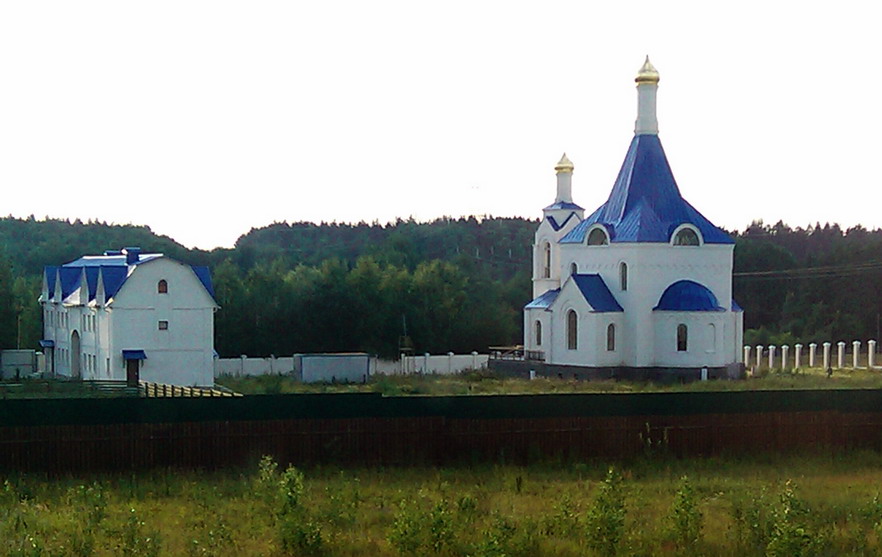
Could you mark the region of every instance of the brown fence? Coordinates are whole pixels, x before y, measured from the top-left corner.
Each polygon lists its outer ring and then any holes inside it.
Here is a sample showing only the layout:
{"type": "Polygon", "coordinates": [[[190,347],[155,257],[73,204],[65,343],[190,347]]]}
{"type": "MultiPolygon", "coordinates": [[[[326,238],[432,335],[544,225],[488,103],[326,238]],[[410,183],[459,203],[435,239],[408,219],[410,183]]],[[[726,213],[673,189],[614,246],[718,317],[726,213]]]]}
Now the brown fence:
{"type": "Polygon", "coordinates": [[[456,418],[441,416],[411,417],[368,417],[156,423],[126,423],[0,427],[0,468],[7,470],[61,472],[141,469],[163,467],[202,468],[254,465],[262,454],[273,455],[279,462],[300,464],[337,463],[348,465],[396,465],[495,462],[525,463],[545,459],[618,459],[650,454],[688,456],[820,450],[882,449],[882,412],[799,411],[715,414],[545,417],[533,418],[456,418]]]}

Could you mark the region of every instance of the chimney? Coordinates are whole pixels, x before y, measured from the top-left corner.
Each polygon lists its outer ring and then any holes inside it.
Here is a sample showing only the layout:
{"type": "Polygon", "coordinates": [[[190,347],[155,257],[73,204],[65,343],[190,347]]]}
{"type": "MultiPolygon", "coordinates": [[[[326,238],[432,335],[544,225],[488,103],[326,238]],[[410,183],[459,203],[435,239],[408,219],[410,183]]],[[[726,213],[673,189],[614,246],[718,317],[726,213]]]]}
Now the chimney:
{"type": "Polygon", "coordinates": [[[139,260],[141,248],[137,247],[127,247],[122,249],[122,254],[126,255],[126,261],[127,265],[132,265],[136,264],[139,260]]]}

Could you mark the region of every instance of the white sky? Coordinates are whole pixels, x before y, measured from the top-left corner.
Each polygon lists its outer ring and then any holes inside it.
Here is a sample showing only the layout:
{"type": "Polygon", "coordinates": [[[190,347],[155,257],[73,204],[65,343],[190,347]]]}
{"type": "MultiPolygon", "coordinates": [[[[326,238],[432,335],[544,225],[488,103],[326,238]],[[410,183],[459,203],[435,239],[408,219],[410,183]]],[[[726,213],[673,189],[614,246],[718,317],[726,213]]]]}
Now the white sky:
{"type": "Polygon", "coordinates": [[[554,165],[564,150],[575,164],[573,198],[590,212],[606,199],[631,138],[636,111],[635,76],[647,52],[660,73],[659,131],[683,196],[715,224],[741,230],[753,219],[803,226],[816,221],[882,227],[879,163],[882,79],[878,35],[879,8],[872,2],[651,2],[311,1],[176,1],[114,2],[3,2],[0,7],[0,214],[80,218],[146,225],[191,247],[229,246],[250,229],[285,220],[356,222],[478,214],[537,217],[555,194],[554,165]]]}

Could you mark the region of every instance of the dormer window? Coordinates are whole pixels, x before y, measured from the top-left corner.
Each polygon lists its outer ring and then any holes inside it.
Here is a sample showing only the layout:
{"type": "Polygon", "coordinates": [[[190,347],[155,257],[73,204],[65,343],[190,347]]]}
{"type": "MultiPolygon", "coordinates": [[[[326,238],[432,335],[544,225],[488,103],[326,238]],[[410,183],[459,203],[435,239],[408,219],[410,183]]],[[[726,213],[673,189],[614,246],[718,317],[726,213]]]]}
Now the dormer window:
{"type": "Polygon", "coordinates": [[[167,294],[168,292],[168,285],[166,280],[164,279],[163,279],[158,282],[157,291],[160,294],[167,294]]]}
{"type": "Polygon", "coordinates": [[[600,227],[598,227],[591,230],[588,236],[587,241],[587,245],[592,246],[609,245],[609,238],[605,230],[600,227]]]}
{"type": "Polygon", "coordinates": [[[701,245],[701,240],[697,231],[691,227],[685,226],[675,232],[672,242],[674,246],[697,246],[701,245]]]}

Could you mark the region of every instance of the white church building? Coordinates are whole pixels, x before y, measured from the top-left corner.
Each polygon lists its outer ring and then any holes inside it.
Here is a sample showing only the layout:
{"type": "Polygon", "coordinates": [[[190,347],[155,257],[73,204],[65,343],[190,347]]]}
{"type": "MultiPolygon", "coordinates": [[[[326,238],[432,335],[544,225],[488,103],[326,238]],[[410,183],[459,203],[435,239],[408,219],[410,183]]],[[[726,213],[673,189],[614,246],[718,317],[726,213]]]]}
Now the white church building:
{"type": "Polygon", "coordinates": [[[96,256],[85,256],[63,265],[46,267],[44,271],[42,293],[39,299],[43,309],[43,348],[46,355],[46,368],[52,375],[87,380],[126,380],[131,386],[143,381],[186,386],[212,386],[214,382],[214,313],[218,309],[208,268],[186,265],[159,254],[143,254],[139,248],[128,248],[96,256]]]}
{"type": "Polygon", "coordinates": [[[540,360],[546,364],[590,368],[653,368],[663,371],[734,368],[740,364],[744,314],[732,298],[733,240],[693,208],[681,195],[658,136],[656,102],[659,74],[647,58],[637,77],[638,111],[634,136],[607,201],[587,217],[571,197],[573,165],[565,155],[557,165],[557,195],[553,204],[544,209],[542,222],[536,230],[533,255],[533,299],[524,310],[524,347],[527,359],[540,360]]]}

